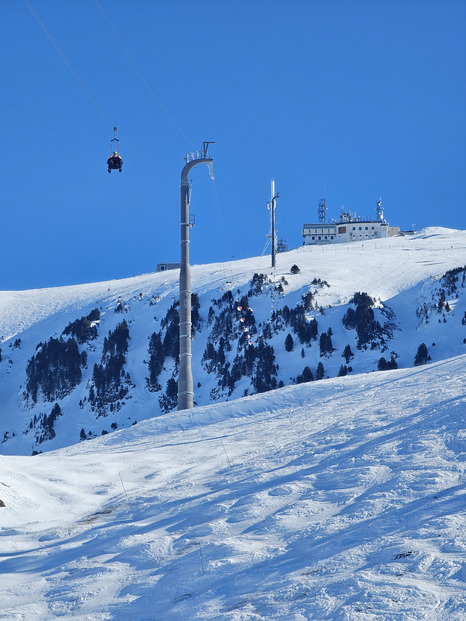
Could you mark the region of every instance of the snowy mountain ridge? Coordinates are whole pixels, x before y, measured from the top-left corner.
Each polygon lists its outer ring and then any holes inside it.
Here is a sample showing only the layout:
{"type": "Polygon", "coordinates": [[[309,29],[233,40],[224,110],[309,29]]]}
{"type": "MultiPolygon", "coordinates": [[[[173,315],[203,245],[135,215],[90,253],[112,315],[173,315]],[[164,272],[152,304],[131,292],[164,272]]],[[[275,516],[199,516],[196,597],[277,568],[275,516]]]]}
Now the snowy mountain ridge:
{"type": "MultiPolygon", "coordinates": [[[[272,271],[269,256],[193,268],[193,369],[196,405],[229,400],[295,383],[346,374],[413,366],[419,345],[427,347],[423,362],[441,360],[465,352],[466,299],[465,295],[466,232],[431,227],[415,235],[368,242],[317,247],[302,247],[277,256],[277,267],[272,271]]],[[[178,270],[114,281],[50,289],[0,293],[0,332],[2,336],[0,378],[2,452],[28,454],[56,448],[119,429],[175,409],[178,341],[178,270]]]]}
{"type": "MultiPolygon", "coordinates": [[[[162,413],[157,402],[162,391],[147,389],[149,335],[162,331],[162,345],[176,315],[177,273],[152,274],[122,281],[39,291],[0,293],[3,341],[0,380],[2,424],[12,432],[2,444],[0,476],[0,619],[22,621],[51,620],[226,621],[377,621],[464,621],[466,606],[465,470],[466,454],[466,381],[464,268],[466,232],[435,229],[411,238],[390,239],[376,247],[304,248],[279,256],[275,275],[267,268],[268,258],[193,268],[193,289],[199,300],[193,344],[194,378],[201,378],[196,399],[209,401],[225,364],[203,356],[211,342],[218,355],[220,339],[213,328],[223,328],[225,363],[251,356],[252,376],[240,376],[231,395],[190,410],[162,413]],[[235,399],[258,377],[258,359],[250,355],[263,338],[262,352],[276,352],[277,378],[295,377],[307,363],[313,373],[322,360],[329,376],[345,361],[345,348],[353,371],[318,381],[309,381],[235,399]],[[241,343],[244,315],[228,310],[230,296],[247,296],[256,322],[247,324],[255,341],[250,348],[241,343]],[[106,372],[117,367],[122,401],[111,401],[116,384],[105,384],[106,372]],[[65,365],[56,367],[59,383],[41,372],[66,351],[65,365]],[[424,341],[430,355],[413,367],[416,347],[424,341]],[[95,437],[77,442],[82,425],[95,426],[95,437]],[[374,369],[383,356],[389,362],[394,351],[398,368],[374,369]],[[44,399],[58,388],[71,390],[58,399],[44,399]],[[100,381],[110,402],[98,404],[100,381]],[[285,347],[288,333],[296,344],[289,352],[285,347]],[[97,433],[96,426],[108,428],[108,434],[97,433]],[[316,319],[319,340],[312,337],[316,319]],[[89,405],[92,387],[96,406],[89,405]],[[40,434],[56,434],[40,442],[40,434]]],[[[168,355],[158,379],[170,380],[177,363],[168,355]]]]}

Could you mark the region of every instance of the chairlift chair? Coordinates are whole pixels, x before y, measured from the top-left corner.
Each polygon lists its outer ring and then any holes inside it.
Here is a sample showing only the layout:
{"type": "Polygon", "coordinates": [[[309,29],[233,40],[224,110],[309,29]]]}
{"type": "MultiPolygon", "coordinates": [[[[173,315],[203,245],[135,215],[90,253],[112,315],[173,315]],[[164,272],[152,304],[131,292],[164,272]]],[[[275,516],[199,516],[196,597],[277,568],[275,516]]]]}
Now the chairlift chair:
{"type": "Polygon", "coordinates": [[[107,161],[108,171],[110,174],[112,170],[119,170],[119,172],[122,172],[123,160],[119,153],[119,141],[116,135],[117,128],[114,126],[114,138],[110,141],[111,145],[111,154],[107,161]]]}

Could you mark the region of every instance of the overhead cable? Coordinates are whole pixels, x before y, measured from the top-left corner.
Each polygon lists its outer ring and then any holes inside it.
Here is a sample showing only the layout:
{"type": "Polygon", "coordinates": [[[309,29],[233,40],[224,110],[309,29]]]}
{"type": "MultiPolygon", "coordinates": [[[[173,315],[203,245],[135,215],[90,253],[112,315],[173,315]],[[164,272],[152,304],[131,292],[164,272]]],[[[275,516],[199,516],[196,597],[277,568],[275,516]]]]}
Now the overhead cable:
{"type": "Polygon", "coordinates": [[[157,104],[173,125],[188,142],[193,146],[196,144],[187,136],[167,110],[153,90],[142,72],[130,54],[127,48],[119,36],[110,20],[104,11],[98,0],[94,0],[107,23],[115,38],[118,42],[135,70],[143,82],[149,92],[157,104]]]}

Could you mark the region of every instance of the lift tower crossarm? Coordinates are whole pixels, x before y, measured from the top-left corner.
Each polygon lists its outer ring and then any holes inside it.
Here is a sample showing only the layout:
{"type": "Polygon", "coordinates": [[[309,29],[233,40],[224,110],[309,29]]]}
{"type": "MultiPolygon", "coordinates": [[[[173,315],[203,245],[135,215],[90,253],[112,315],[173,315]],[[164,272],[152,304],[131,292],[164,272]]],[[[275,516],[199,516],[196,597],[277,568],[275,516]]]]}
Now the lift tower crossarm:
{"type": "Polygon", "coordinates": [[[213,176],[213,159],[208,156],[208,147],[211,142],[203,142],[203,152],[187,153],[185,159],[186,163],[181,172],[180,196],[181,248],[180,281],[180,362],[178,384],[178,410],[193,408],[193,398],[194,394],[193,387],[191,341],[192,326],[191,317],[191,279],[189,259],[189,230],[190,226],[189,209],[189,186],[188,175],[191,169],[201,164],[208,164],[211,179],[213,176]]]}

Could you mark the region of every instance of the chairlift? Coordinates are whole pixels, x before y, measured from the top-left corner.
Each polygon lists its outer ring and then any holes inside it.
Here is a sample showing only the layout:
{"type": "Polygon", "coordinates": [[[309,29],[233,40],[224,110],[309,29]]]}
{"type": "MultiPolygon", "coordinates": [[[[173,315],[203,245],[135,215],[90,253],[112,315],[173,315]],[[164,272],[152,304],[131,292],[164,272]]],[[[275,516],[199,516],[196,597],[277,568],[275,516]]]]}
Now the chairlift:
{"type": "Polygon", "coordinates": [[[120,174],[122,172],[123,160],[119,153],[119,140],[116,136],[117,127],[114,127],[114,138],[110,141],[111,145],[111,154],[107,161],[108,173],[111,173],[112,170],[119,170],[120,174]]]}

